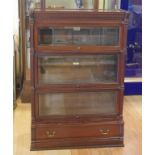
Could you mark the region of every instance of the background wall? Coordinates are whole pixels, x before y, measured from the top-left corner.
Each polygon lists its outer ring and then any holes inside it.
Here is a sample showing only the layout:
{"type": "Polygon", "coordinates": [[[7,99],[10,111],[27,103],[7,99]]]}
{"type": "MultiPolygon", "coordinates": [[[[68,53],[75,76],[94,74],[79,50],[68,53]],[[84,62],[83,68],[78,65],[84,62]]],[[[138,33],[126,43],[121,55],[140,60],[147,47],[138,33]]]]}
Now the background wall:
{"type": "Polygon", "coordinates": [[[13,0],[13,11],[14,9],[13,14],[13,33],[17,36],[18,36],[18,32],[19,28],[18,30],[19,26],[18,12],[18,0],[13,0]]]}
{"type": "MultiPolygon", "coordinates": [[[[14,79],[13,83],[14,81],[13,85],[14,83],[13,89],[14,87],[14,93],[17,92],[18,90],[18,95],[22,85],[21,80],[22,76],[21,71],[21,67],[22,61],[21,63],[22,58],[21,53],[22,55],[22,51],[20,51],[19,33],[19,9],[18,0],[13,0],[13,37],[12,35],[13,40],[12,40],[14,44],[13,45],[13,52],[12,50],[13,56],[13,63],[14,61],[13,70],[14,77],[13,81],[14,79]]],[[[14,99],[15,98],[16,95],[14,94],[14,99]]]]}
{"type": "MultiPolygon", "coordinates": [[[[13,32],[14,46],[14,51],[16,51],[16,57],[20,56],[18,55],[19,53],[18,54],[19,50],[18,52],[19,42],[19,24],[18,9],[18,0],[13,0],[13,32]]],[[[16,63],[16,67],[17,75],[19,72],[19,66],[18,62],[19,64],[18,60],[16,63]]]]}

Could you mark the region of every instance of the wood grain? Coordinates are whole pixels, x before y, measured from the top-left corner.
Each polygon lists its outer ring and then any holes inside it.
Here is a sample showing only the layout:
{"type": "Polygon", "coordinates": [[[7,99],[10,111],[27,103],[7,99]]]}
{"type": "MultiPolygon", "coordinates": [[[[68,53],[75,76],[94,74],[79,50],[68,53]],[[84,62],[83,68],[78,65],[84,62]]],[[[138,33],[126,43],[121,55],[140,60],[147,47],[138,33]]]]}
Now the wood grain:
{"type": "Polygon", "coordinates": [[[142,134],[141,125],[142,125],[141,120],[142,122],[141,113],[141,101],[142,97],[140,96],[132,96],[128,97],[125,97],[124,102],[124,110],[125,130],[125,147],[117,148],[111,148],[83,149],[63,150],[42,151],[30,151],[30,135],[31,115],[31,104],[21,104],[20,100],[17,101],[17,107],[14,111],[14,131],[13,129],[14,137],[14,155],[142,155],[141,150],[142,146],[141,141],[141,132],[142,134]]]}

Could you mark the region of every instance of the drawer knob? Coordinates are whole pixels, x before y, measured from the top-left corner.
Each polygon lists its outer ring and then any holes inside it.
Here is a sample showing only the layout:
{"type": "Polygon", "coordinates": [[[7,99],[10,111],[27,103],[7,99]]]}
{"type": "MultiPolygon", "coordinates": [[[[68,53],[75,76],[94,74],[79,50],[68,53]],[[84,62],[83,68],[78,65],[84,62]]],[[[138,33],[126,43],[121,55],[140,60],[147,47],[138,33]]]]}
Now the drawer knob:
{"type": "Polygon", "coordinates": [[[54,137],[56,132],[55,131],[49,132],[51,131],[46,131],[46,134],[48,138],[53,138],[54,137]]]}
{"type": "Polygon", "coordinates": [[[77,47],[79,51],[81,48],[80,46],[77,47]]]}
{"type": "Polygon", "coordinates": [[[100,129],[100,133],[103,135],[108,135],[110,130],[108,129],[100,129]]]}

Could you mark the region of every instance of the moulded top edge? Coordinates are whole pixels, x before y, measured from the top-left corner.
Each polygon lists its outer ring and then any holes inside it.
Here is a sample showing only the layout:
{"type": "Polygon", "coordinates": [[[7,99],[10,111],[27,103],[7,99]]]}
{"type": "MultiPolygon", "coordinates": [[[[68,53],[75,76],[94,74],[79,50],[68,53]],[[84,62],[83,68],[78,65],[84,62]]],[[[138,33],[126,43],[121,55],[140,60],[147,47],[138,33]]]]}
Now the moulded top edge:
{"type": "Polygon", "coordinates": [[[113,10],[106,9],[108,10],[104,9],[95,9],[97,10],[93,9],[43,9],[45,10],[41,9],[34,9],[33,13],[34,12],[44,12],[48,13],[55,12],[79,12],[77,13],[82,12],[86,12],[84,13],[89,12],[104,13],[117,13],[115,12],[119,13],[123,13],[128,12],[128,11],[120,9],[111,9],[113,10]]]}
{"type": "Polygon", "coordinates": [[[57,18],[61,16],[66,17],[88,17],[92,18],[92,16],[95,17],[109,17],[114,19],[115,18],[128,18],[129,14],[130,13],[124,10],[83,10],[85,9],[79,10],[65,10],[67,9],[59,10],[55,10],[47,9],[43,10],[39,9],[35,9],[35,10],[31,12],[31,17],[44,18],[42,17],[48,16],[57,17],[57,18]]]}

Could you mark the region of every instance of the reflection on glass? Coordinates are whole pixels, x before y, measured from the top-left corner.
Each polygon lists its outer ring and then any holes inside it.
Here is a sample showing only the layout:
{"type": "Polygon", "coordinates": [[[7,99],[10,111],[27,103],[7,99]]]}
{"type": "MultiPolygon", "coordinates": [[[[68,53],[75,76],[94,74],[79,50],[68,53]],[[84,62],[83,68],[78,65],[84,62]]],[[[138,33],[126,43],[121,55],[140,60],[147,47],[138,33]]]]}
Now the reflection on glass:
{"type": "Polygon", "coordinates": [[[115,46],[118,45],[119,35],[119,29],[115,28],[103,28],[101,34],[101,44],[104,45],[111,45],[115,46]]]}
{"type": "Polygon", "coordinates": [[[80,9],[78,8],[83,9],[93,9],[94,5],[94,0],[45,0],[46,6],[46,8],[51,9],[80,9]]]}
{"type": "Polygon", "coordinates": [[[29,16],[30,15],[30,11],[31,11],[37,8],[41,8],[41,0],[25,0],[25,10],[26,16],[29,16]]]}
{"type": "Polygon", "coordinates": [[[54,45],[68,45],[66,44],[75,45],[89,45],[108,46],[115,46],[119,45],[119,28],[117,27],[113,27],[93,28],[92,26],[92,28],[70,27],[59,28],[47,27],[48,28],[43,28],[39,29],[39,45],[45,45],[43,44],[54,45]]]}
{"type": "Polygon", "coordinates": [[[79,29],[81,28],[77,29],[79,28],[74,28],[73,31],[73,44],[78,45],[100,45],[100,29],[90,28],[85,28],[79,29]]]}
{"type": "Polygon", "coordinates": [[[115,114],[116,112],[116,92],[77,92],[75,93],[61,93],[45,94],[39,95],[39,114],[40,116],[51,115],[58,115],[62,116],[73,115],[79,115],[104,114],[106,115],[111,114],[115,114]]]}
{"type": "Polygon", "coordinates": [[[56,29],[52,32],[54,32],[53,39],[53,44],[72,44],[73,39],[72,38],[72,30],[70,28],[66,28],[64,29],[56,29]]]}
{"type": "Polygon", "coordinates": [[[115,55],[89,55],[82,56],[77,55],[73,56],[53,56],[39,57],[38,71],[39,75],[39,83],[44,84],[54,84],[56,83],[61,84],[65,84],[88,83],[112,83],[117,82],[117,56],[115,55]]]}
{"type": "Polygon", "coordinates": [[[40,29],[39,34],[40,34],[39,37],[39,44],[52,44],[52,42],[53,30],[49,28],[42,28],[44,29],[40,29]]]}

